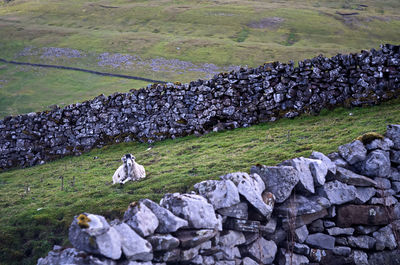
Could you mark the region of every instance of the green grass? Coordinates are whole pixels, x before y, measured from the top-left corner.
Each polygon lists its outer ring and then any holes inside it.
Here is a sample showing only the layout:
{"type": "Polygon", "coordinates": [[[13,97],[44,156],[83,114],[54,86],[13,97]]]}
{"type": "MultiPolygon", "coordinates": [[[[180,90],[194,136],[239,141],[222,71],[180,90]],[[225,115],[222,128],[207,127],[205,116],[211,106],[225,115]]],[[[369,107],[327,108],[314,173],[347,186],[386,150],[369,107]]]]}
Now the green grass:
{"type": "Polygon", "coordinates": [[[193,189],[193,184],[206,179],[214,179],[223,174],[239,171],[249,171],[251,166],[257,164],[275,165],[283,160],[300,156],[309,156],[313,149],[326,153],[335,151],[339,145],[349,142],[362,134],[370,131],[384,133],[388,124],[400,123],[400,100],[398,99],[372,107],[345,109],[341,108],[331,111],[324,110],[320,116],[310,116],[304,115],[293,120],[283,119],[273,123],[266,123],[250,127],[217,133],[212,133],[199,137],[192,136],[159,142],[152,145],[141,143],[123,143],[94,150],[79,157],[68,157],[43,165],[25,169],[16,169],[0,173],[0,264],[34,264],[39,256],[44,256],[50,250],[53,244],[68,244],[67,231],[73,216],[85,211],[105,215],[108,219],[121,218],[130,202],[143,198],[148,198],[157,201],[167,192],[187,192],[193,189]],[[130,183],[122,187],[110,185],[113,172],[120,164],[120,158],[123,154],[131,152],[137,157],[137,161],[145,166],[148,178],[135,183],[130,183]],[[64,177],[64,190],[60,191],[61,185],[60,175],[64,177]],[[71,184],[75,176],[75,185],[71,184]],[[31,192],[26,192],[28,186],[31,192]]]}
{"type": "MultiPolygon", "coordinates": [[[[57,47],[77,49],[85,52],[87,56],[73,59],[61,58],[51,61],[51,63],[146,77],[158,80],[187,82],[201,78],[207,78],[207,73],[196,71],[165,70],[155,71],[148,67],[120,68],[101,67],[97,65],[97,56],[104,52],[138,55],[147,60],[159,57],[170,59],[177,59],[197,64],[212,63],[220,67],[220,71],[225,71],[225,67],[232,65],[246,65],[254,67],[268,61],[296,61],[322,54],[330,56],[340,53],[358,52],[362,49],[378,48],[381,43],[400,44],[400,2],[396,0],[375,1],[367,0],[362,2],[368,8],[360,8],[359,2],[350,0],[337,1],[293,0],[267,2],[259,0],[251,1],[224,0],[218,1],[178,0],[171,1],[149,0],[151,1],[106,0],[91,2],[79,0],[68,1],[56,0],[14,0],[9,3],[0,2],[0,57],[32,62],[45,63],[49,61],[37,56],[16,56],[20,51],[29,46],[40,47],[57,47]],[[251,27],[252,23],[277,16],[282,21],[274,25],[265,24],[262,28],[251,27]],[[360,14],[348,20],[335,12],[347,13],[356,11],[360,14]],[[112,6],[118,8],[106,8],[112,6]]],[[[7,94],[26,89],[34,90],[41,94],[51,93],[54,97],[55,103],[64,101],[62,93],[58,97],[56,91],[66,86],[69,102],[82,100],[81,90],[97,90],[95,94],[123,91],[145,85],[135,82],[122,85],[114,79],[102,78],[92,78],[83,74],[74,74],[64,71],[55,72],[45,71],[38,81],[35,75],[37,70],[31,69],[18,74],[13,70],[0,70],[0,80],[19,79],[0,85],[0,94],[7,94]],[[68,82],[72,75],[74,80],[79,80],[79,88],[70,90],[67,84],[58,84],[54,79],[68,82]]],[[[50,104],[33,93],[23,95],[25,102],[35,102],[36,105],[25,109],[9,105],[4,98],[0,103],[0,118],[9,115],[38,109],[50,104]]]]}

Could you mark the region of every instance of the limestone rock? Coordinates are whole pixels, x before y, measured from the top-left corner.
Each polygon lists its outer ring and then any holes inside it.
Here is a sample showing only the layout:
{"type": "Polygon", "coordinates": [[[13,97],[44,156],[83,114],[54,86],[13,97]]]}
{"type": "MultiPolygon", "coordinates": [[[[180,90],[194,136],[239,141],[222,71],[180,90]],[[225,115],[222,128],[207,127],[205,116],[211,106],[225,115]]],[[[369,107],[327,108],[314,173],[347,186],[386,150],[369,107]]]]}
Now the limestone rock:
{"type": "Polygon", "coordinates": [[[297,265],[308,264],[309,262],[309,261],[307,257],[302,255],[294,254],[291,257],[291,253],[287,252],[287,250],[283,248],[280,248],[279,251],[278,265],[297,265]]]}
{"type": "Polygon", "coordinates": [[[271,264],[275,258],[275,256],[277,252],[277,247],[274,241],[268,241],[261,237],[250,245],[247,251],[249,256],[260,264],[271,264]]]}
{"type": "Polygon", "coordinates": [[[331,181],[333,182],[328,182],[323,186],[321,190],[323,195],[325,195],[333,205],[340,205],[349,202],[353,201],[356,197],[356,189],[354,186],[345,184],[341,182],[337,181],[331,181]]]}
{"type": "Polygon", "coordinates": [[[229,229],[237,231],[245,232],[258,233],[260,229],[260,222],[258,221],[244,220],[232,218],[228,218],[224,225],[225,230],[226,229],[229,229]]]}
{"type": "Polygon", "coordinates": [[[195,190],[201,195],[207,199],[209,203],[213,205],[216,210],[223,208],[230,207],[236,204],[240,203],[239,194],[238,189],[232,181],[228,180],[223,180],[219,181],[215,180],[207,180],[194,185],[195,190]]]}
{"type": "Polygon", "coordinates": [[[380,150],[375,150],[368,154],[367,158],[363,162],[361,168],[362,173],[368,176],[373,177],[387,177],[390,173],[390,169],[391,165],[389,156],[389,152],[380,150]]]}
{"type": "Polygon", "coordinates": [[[357,140],[351,143],[340,146],[339,146],[338,150],[341,157],[345,159],[350,165],[354,165],[358,162],[363,161],[366,159],[367,151],[361,141],[357,140]]]}
{"type": "Polygon", "coordinates": [[[125,212],[123,220],[142,237],[146,237],[153,234],[159,224],[159,220],[154,214],[143,202],[139,201],[138,203],[132,203],[129,207],[127,211],[125,212]]]}
{"type": "Polygon", "coordinates": [[[396,164],[400,164],[400,151],[392,150],[390,152],[390,158],[391,162],[396,164]]]}
{"type": "Polygon", "coordinates": [[[73,248],[64,249],[58,246],[54,246],[53,251],[50,251],[46,257],[38,259],[38,265],[72,265],[70,264],[79,265],[116,265],[116,261],[108,259],[96,257],[89,255],[83,251],[78,250],[73,248]]]}
{"type": "Polygon", "coordinates": [[[392,140],[394,145],[393,146],[394,149],[400,150],[400,125],[388,125],[387,128],[386,137],[387,137],[392,140]]]}
{"type": "Polygon", "coordinates": [[[246,242],[246,239],[243,233],[238,231],[230,230],[226,231],[225,233],[225,231],[220,235],[219,242],[218,244],[222,246],[231,247],[243,244],[246,242]]]}
{"type": "Polygon", "coordinates": [[[392,264],[400,264],[400,250],[396,249],[397,250],[389,251],[383,251],[371,253],[369,256],[368,263],[369,265],[373,265],[392,264]]]}
{"type": "Polygon", "coordinates": [[[146,238],[148,241],[152,246],[154,251],[166,251],[171,250],[178,247],[180,243],[179,239],[168,234],[155,234],[146,238]]]}
{"type": "Polygon", "coordinates": [[[286,217],[289,215],[293,215],[297,216],[315,213],[323,210],[328,208],[332,205],[329,200],[323,197],[319,196],[315,196],[307,197],[300,195],[296,195],[294,199],[287,200],[286,202],[276,208],[276,212],[279,217],[286,217]]]}
{"type": "Polygon", "coordinates": [[[248,219],[248,207],[247,203],[243,202],[242,202],[240,203],[239,203],[230,207],[224,208],[217,210],[218,213],[224,216],[233,217],[239,219],[248,219]]]}
{"type": "Polygon", "coordinates": [[[217,229],[219,226],[219,222],[215,214],[213,206],[207,202],[205,198],[201,196],[192,194],[181,194],[176,193],[172,194],[166,194],[161,201],[160,205],[171,211],[175,215],[188,221],[189,227],[199,229],[217,229]]]}
{"type": "Polygon", "coordinates": [[[248,257],[245,257],[242,262],[241,265],[258,265],[258,263],[252,259],[248,257]]]}
{"type": "Polygon", "coordinates": [[[317,159],[322,161],[327,167],[329,172],[334,175],[336,174],[336,167],[335,163],[332,162],[330,158],[326,156],[322,153],[315,151],[313,151],[310,157],[312,159],[317,159]]]}
{"type": "Polygon", "coordinates": [[[307,238],[309,234],[309,232],[306,225],[304,225],[296,229],[295,230],[295,237],[297,241],[298,239],[298,242],[303,243],[307,238]]]}
{"type": "Polygon", "coordinates": [[[372,186],[376,186],[377,184],[374,180],[364,176],[355,173],[347,169],[341,167],[337,167],[337,171],[335,176],[334,178],[339,181],[344,183],[350,185],[365,187],[372,186]]]}
{"type": "Polygon", "coordinates": [[[351,236],[347,237],[347,241],[349,245],[349,246],[357,248],[366,249],[370,249],[374,248],[376,241],[374,238],[366,235],[361,235],[359,236],[351,236]]]}
{"type": "Polygon", "coordinates": [[[285,201],[290,195],[293,189],[299,181],[298,173],[293,167],[289,166],[268,167],[266,166],[253,166],[250,172],[258,174],[261,177],[265,184],[265,189],[271,192],[275,195],[277,203],[281,203],[285,201]]]}
{"type": "Polygon", "coordinates": [[[368,255],[364,252],[363,251],[355,250],[352,255],[353,261],[355,265],[369,265],[368,259],[368,255]]]}
{"type": "Polygon", "coordinates": [[[265,189],[265,185],[261,177],[257,174],[253,174],[249,175],[246,173],[238,172],[236,173],[232,173],[222,176],[221,175],[221,179],[226,180],[230,180],[234,182],[237,187],[240,194],[245,197],[248,202],[261,214],[268,219],[269,219],[272,212],[274,208],[266,204],[263,199],[262,195],[265,189]]]}
{"type": "Polygon", "coordinates": [[[92,254],[99,254],[111,259],[116,260],[120,258],[122,253],[121,248],[121,240],[117,231],[109,225],[103,216],[85,213],[75,217],[69,229],[69,239],[72,245],[79,250],[82,250],[92,254]]]}
{"type": "Polygon", "coordinates": [[[375,195],[377,191],[375,188],[369,187],[356,187],[356,197],[354,201],[354,203],[359,204],[364,204],[369,200],[375,195]]]}
{"type": "Polygon", "coordinates": [[[159,220],[159,224],[155,232],[160,233],[171,233],[176,231],[181,228],[187,227],[189,223],[185,220],[176,216],[173,214],[168,210],[160,206],[154,202],[148,199],[143,199],[139,201],[141,202],[149,208],[158,219],[159,220]]]}
{"type": "Polygon", "coordinates": [[[335,245],[335,238],[332,236],[327,235],[322,233],[318,233],[314,234],[310,234],[307,238],[305,242],[310,246],[322,249],[333,249],[335,245]]]}
{"type": "Polygon", "coordinates": [[[299,183],[298,181],[297,186],[300,192],[306,192],[313,193],[315,192],[314,183],[314,179],[310,169],[310,164],[312,161],[316,161],[316,160],[304,158],[305,157],[298,157],[300,158],[296,158],[282,162],[281,165],[290,166],[294,168],[298,171],[299,183]]]}
{"type": "Polygon", "coordinates": [[[386,248],[393,250],[397,247],[397,244],[395,236],[393,232],[392,227],[393,226],[389,225],[384,227],[373,233],[373,236],[376,240],[376,247],[375,245],[376,250],[380,251],[386,248]]]}
{"type": "Polygon", "coordinates": [[[119,234],[121,239],[122,250],[125,256],[130,260],[134,260],[149,261],[153,259],[152,248],[151,244],[149,242],[142,238],[125,223],[121,223],[114,226],[114,227],[119,234]]]}
{"type": "Polygon", "coordinates": [[[351,248],[349,247],[342,246],[338,246],[336,247],[332,250],[334,254],[340,256],[344,256],[346,257],[350,255],[351,253],[351,248]]]}
{"type": "Polygon", "coordinates": [[[376,139],[374,140],[370,143],[366,144],[365,146],[368,151],[379,149],[384,151],[388,151],[394,146],[393,141],[392,141],[388,138],[384,138],[383,140],[381,139],[376,139]]]}
{"type": "Polygon", "coordinates": [[[327,229],[328,234],[332,236],[343,235],[353,235],[353,234],[355,230],[354,228],[346,228],[335,227],[327,229]]]}
{"type": "Polygon", "coordinates": [[[216,230],[206,229],[202,229],[200,230],[180,230],[175,233],[174,236],[179,239],[180,243],[181,248],[192,248],[202,244],[215,236],[216,236],[217,232],[216,230]]]}

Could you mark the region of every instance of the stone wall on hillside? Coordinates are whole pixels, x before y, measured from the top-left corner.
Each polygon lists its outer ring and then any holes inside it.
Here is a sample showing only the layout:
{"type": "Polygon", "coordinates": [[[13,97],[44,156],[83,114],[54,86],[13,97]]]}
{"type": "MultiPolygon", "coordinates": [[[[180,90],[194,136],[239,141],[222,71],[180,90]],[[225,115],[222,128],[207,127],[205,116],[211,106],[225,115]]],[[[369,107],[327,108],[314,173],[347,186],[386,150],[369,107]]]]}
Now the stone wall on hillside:
{"type": "Polygon", "coordinates": [[[336,106],[354,106],[371,105],[396,97],[400,94],[400,46],[383,45],[380,50],[363,51],[357,54],[338,55],[331,58],[321,56],[299,62],[299,66],[295,67],[293,63],[284,64],[278,62],[265,64],[257,68],[245,68],[228,73],[222,73],[209,80],[199,80],[184,84],[156,84],[128,93],[116,93],[107,97],[101,95],[92,100],[38,113],[32,113],[6,118],[0,121],[0,169],[30,166],[71,154],[78,155],[93,148],[116,142],[129,141],[150,142],[193,134],[202,134],[215,130],[245,127],[264,121],[273,121],[282,117],[294,117],[302,113],[317,113],[323,108],[330,108],[336,106]]]}
{"type": "Polygon", "coordinates": [[[47,257],[39,259],[38,265],[72,264],[79,265],[156,265],[184,264],[203,265],[312,264],[335,265],[349,264],[364,265],[400,264],[400,125],[388,125],[385,137],[375,134],[367,134],[352,142],[339,147],[337,152],[326,155],[314,151],[309,158],[300,157],[285,161],[277,166],[265,166],[259,165],[251,167],[250,173],[238,172],[221,176],[219,180],[207,180],[194,185],[195,192],[184,194],[166,194],[158,204],[148,199],[142,199],[131,204],[121,220],[107,221],[103,216],[85,213],[75,216],[69,230],[69,238],[72,248],[54,247],[47,257]]]}

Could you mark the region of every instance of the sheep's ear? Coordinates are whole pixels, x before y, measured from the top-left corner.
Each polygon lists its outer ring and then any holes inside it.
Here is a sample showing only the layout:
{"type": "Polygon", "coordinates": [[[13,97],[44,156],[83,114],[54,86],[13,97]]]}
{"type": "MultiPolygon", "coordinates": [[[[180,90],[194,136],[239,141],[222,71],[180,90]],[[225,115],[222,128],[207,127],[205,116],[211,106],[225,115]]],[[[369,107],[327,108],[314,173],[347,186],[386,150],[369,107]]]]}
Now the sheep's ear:
{"type": "Polygon", "coordinates": [[[126,157],[124,155],[121,159],[123,163],[124,162],[125,164],[126,160],[126,157]]]}
{"type": "Polygon", "coordinates": [[[135,156],[132,155],[132,159],[135,160],[136,159],[135,156]]]}

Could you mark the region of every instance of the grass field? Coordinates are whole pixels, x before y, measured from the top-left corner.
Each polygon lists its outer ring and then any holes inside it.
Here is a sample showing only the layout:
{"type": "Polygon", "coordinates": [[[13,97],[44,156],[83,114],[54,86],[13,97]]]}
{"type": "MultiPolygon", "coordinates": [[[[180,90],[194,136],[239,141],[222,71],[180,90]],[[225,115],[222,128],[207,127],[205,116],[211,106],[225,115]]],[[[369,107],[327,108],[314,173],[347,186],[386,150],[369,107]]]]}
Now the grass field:
{"type": "MultiPolygon", "coordinates": [[[[373,1],[367,0],[362,2],[349,0],[335,1],[324,0],[270,1],[243,1],[235,0],[201,1],[197,0],[179,1],[164,0],[134,1],[123,0],[111,1],[13,0],[7,3],[0,1],[0,58],[31,62],[57,64],[145,77],[158,80],[186,82],[200,78],[208,78],[216,72],[225,71],[232,65],[256,66],[268,61],[295,61],[323,54],[329,56],[338,53],[358,52],[362,49],[378,48],[381,43],[400,44],[400,2],[396,0],[373,1]],[[83,56],[71,56],[67,54],[47,54],[46,49],[51,47],[74,50],[83,56]],[[124,61],[120,55],[127,55],[141,58],[137,60],[124,61]],[[109,60],[103,65],[98,58],[108,52],[109,60]],[[24,52],[29,47],[35,52],[24,52]],[[213,64],[211,68],[204,64],[213,64]]],[[[128,82],[56,70],[31,69],[0,65],[0,95],[6,95],[0,103],[0,118],[10,114],[42,110],[52,104],[68,104],[104,93],[128,90],[145,86],[143,82],[128,82]],[[22,97],[24,105],[16,104],[22,97]],[[51,97],[36,97],[50,93],[51,97]]]]}
{"type": "Polygon", "coordinates": [[[249,172],[251,166],[257,164],[275,165],[283,160],[300,156],[309,156],[313,149],[326,153],[335,151],[339,145],[349,142],[365,132],[373,131],[384,134],[387,124],[400,123],[400,100],[398,99],[373,107],[346,109],[337,109],[333,111],[323,111],[320,116],[302,116],[293,120],[284,119],[271,123],[266,123],[246,128],[210,134],[200,137],[193,136],[159,142],[152,145],[141,143],[125,143],[94,150],[79,157],[68,157],[43,165],[25,169],[17,169],[0,173],[0,264],[34,264],[39,257],[44,255],[56,244],[68,245],[67,231],[74,215],[85,212],[101,214],[110,219],[121,218],[130,202],[143,198],[149,198],[158,201],[166,192],[187,192],[193,189],[193,184],[203,180],[216,178],[221,175],[232,172],[241,171],[249,172]],[[148,177],[142,181],[127,184],[122,188],[110,185],[113,172],[120,164],[120,157],[126,153],[132,153],[137,157],[137,161],[145,166],[148,177]],[[64,190],[61,190],[61,175],[64,180],[64,190]]]}

